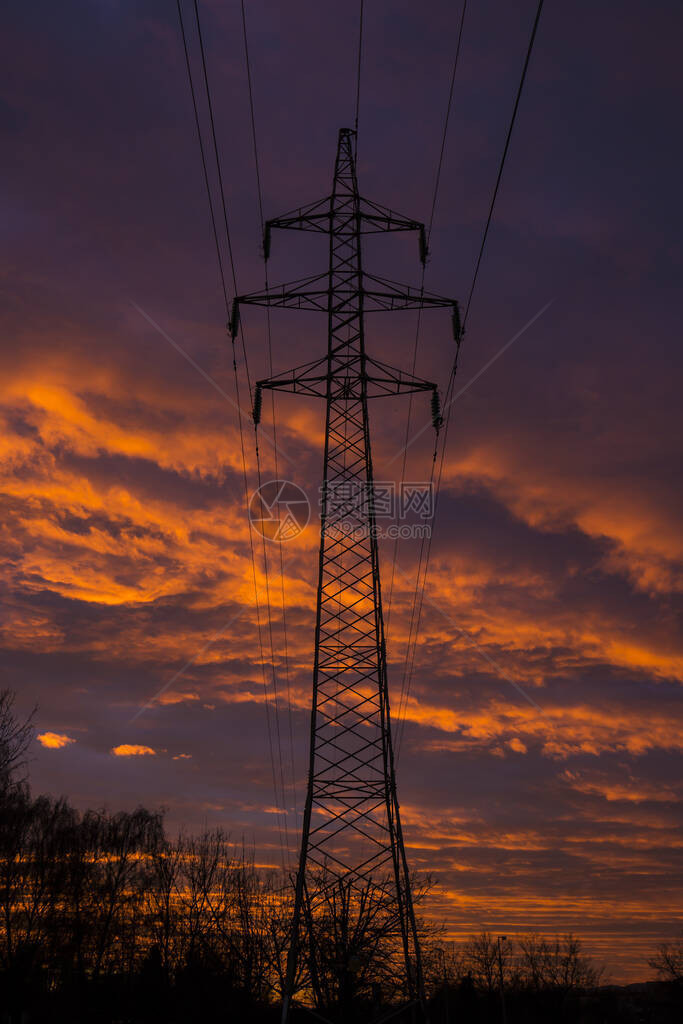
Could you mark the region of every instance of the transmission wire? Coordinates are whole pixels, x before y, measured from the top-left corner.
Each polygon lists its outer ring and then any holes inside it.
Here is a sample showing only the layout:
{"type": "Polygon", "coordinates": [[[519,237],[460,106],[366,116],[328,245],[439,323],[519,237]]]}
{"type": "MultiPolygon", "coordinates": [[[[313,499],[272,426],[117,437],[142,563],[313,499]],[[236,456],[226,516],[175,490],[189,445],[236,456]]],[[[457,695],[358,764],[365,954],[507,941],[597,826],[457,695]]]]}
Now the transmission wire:
{"type": "MultiPolygon", "coordinates": [[[[262,679],[273,784],[276,806],[279,801],[277,785],[270,713],[270,709],[263,639],[263,630],[258,592],[256,561],[252,530],[248,529],[257,621],[262,679]]],[[[215,127],[207,67],[197,0],[194,0],[194,5],[201,55],[205,89],[210,117],[215,160],[220,188],[223,216],[230,257],[234,290],[237,294],[237,284],[234,260],[230,236],[224,187],[215,127]]],[[[249,497],[248,477],[246,459],[235,342],[233,337],[232,341],[233,357],[233,369],[238,415],[245,501],[245,507],[248,507],[249,497]]],[[[286,816],[283,805],[283,814],[285,837],[284,842],[282,824],[278,817],[278,829],[283,871],[286,871],[285,860],[285,845],[289,853],[286,816]]],[[[250,399],[252,394],[244,332],[240,324],[240,334],[250,399]]],[[[267,573],[266,576],[266,597],[270,621],[270,606],[267,573]]],[[[276,726],[279,725],[277,714],[277,693],[275,689],[275,714],[276,726]]],[[[271,665],[274,662],[271,630],[271,665]]],[[[281,800],[284,806],[284,791],[281,800]]]]}
{"type": "MultiPolygon", "coordinates": [[[[434,183],[429,221],[426,235],[427,251],[431,237],[441,177],[459,59],[467,4],[467,0],[463,1],[446,109],[440,149],[434,183]]],[[[405,666],[409,657],[412,626],[424,551],[424,536],[421,542],[415,586],[415,590],[411,606],[411,625],[404,663],[404,675],[399,703],[399,713],[402,704],[405,684],[405,666]]],[[[387,622],[387,633],[389,632],[397,561],[400,539],[397,531],[393,549],[392,570],[388,599],[387,622]]],[[[407,464],[407,452],[412,418],[413,394],[410,393],[401,471],[401,483],[405,480],[407,464]]],[[[411,373],[415,375],[420,334],[422,309],[418,307],[415,337],[413,349],[411,373]]],[[[422,265],[420,289],[421,299],[424,291],[426,268],[426,262],[422,265]]],[[[435,449],[432,464],[429,485],[432,486],[436,453],[435,449]]]]}
{"type": "MultiPolygon", "coordinates": [[[[227,317],[231,316],[222,257],[204,147],[200,120],[189,56],[186,33],[182,13],[181,0],[176,0],[189,84],[192,98],[194,115],[208,201],[227,317]]],[[[237,293],[235,266],[228,221],[221,167],[216,135],[197,0],[193,1],[200,45],[205,90],[210,117],[213,143],[219,182],[223,216],[234,288],[237,293]]],[[[278,796],[269,709],[269,700],[265,672],[265,663],[253,539],[249,528],[249,536],[260,658],[263,681],[273,786],[277,803],[278,796]]],[[[240,443],[246,507],[248,503],[248,484],[235,345],[233,340],[233,366],[240,438],[240,443]]],[[[278,819],[278,828],[283,868],[285,872],[285,862],[282,826],[278,819]]],[[[242,344],[248,381],[249,377],[246,349],[242,331],[242,344]]]]}
{"type": "Polygon", "coordinates": [[[529,63],[543,6],[544,0],[539,0],[535,18],[514,105],[496,181],[492,196],[484,231],[463,318],[463,331],[466,324],[490,226],[513,129],[521,97],[529,63]]]}
{"type": "Polygon", "coordinates": [[[198,7],[198,0],[193,0],[200,50],[201,61],[208,108],[215,159],[219,185],[219,192],[221,199],[224,224],[231,268],[234,291],[237,293],[237,286],[234,257],[228,220],[222,171],[216,133],[214,116],[208,77],[206,59],[198,7]]]}
{"type": "MultiPolygon", "coordinates": [[[[217,174],[222,207],[223,217],[232,275],[233,285],[235,296],[238,292],[234,258],[228,219],[221,163],[217,140],[211,95],[208,79],[207,65],[198,7],[198,0],[193,0],[199,41],[201,61],[209,114],[217,174]]],[[[253,402],[253,396],[243,328],[240,323],[240,337],[242,346],[247,383],[250,397],[250,403],[253,402]]]]}
{"type": "MultiPolygon", "coordinates": [[[[283,647],[287,700],[290,753],[291,783],[296,824],[297,805],[295,771],[291,687],[288,648],[285,590],[285,576],[284,553],[281,533],[278,529],[278,539],[280,570],[280,582],[283,634],[283,647]]],[[[252,78],[244,0],[241,0],[241,10],[251,123],[252,138],[261,233],[263,238],[265,227],[265,222],[263,210],[263,193],[262,189],[254,107],[252,78]]],[[[271,406],[272,410],[275,471],[275,479],[279,480],[276,415],[274,392],[271,389],[271,406]]],[[[273,376],[272,334],[270,308],[266,306],[268,362],[268,375],[273,376]]],[[[255,439],[259,487],[261,487],[261,471],[259,449],[255,423],[255,439]]],[[[266,293],[269,287],[268,269],[265,248],[263,254],[265,285],[266,293]]],[[[266,580],[268,582],[268,563],[264,535],[263,539],[266,580]]],[[[278,743],[281,750],[279,724],[276,704],[276,716],[278,735],[278,743]]],[[[281,777],[283,796],[285,792],[284,777],[281,777]]],[[[280,766],[282,774],[282,759],[280,754],[280,766]]],[[[279,520],[279,501],[278,503],[278,522],[279,520]]]]}
{"type": "Polygon", "coordinates": [[[363,35],[364,11],[364,0],[360,0],[359,21],[358,49],[357,64],[356,91],[354,124],[356,149],[355,150],[355,156],[357,156],[357,145],[359,118],[361,81],[362,57],[363,35]]]}
{"type": "MultiPolygon", "coordinates": [[[[487,217],[464,314],[461,335],[464,333],[483,255],[509,147],[536,35],[544,0],[539,0],[507,134],[487,217]]],[[[404,731],[407,702],[412,681],[417,641],[421,618],[424,594],[430,559],[433,534],[433,529],[428,539],[425,565],[417,615],[416,632],[407,683],[405,690],[404,718],[401,722],[399,710],[397,732],[397,760],[404,731]]],[[[458,344],[450,374],[446,397],[447,414],[444,429],[440,462],[435,491],[433,523],[435,519],[442,477],[453,402],[450,399],[454,386],[460,349],[458,344]]]]}
{"type": "MultiPolygon", "coordinates": [[[[268,633],[270,646],[274,708],[282,800],[282,809],[284,822],[285,838],[288,854],[290,849],[286,811],[286,799],[284,787],[284,776],[282,764],[282,750],[279,717],[277,680],[275,668],[275,651],[273,637],[269,575],[265,539],[262,533],[268,633]]],[[[196,18],[203,73],[210,119],[215,158],[221,197],[224,222],[232,271],[234,290],[238,291],[235,271],[235,267],[229,229],[222,172],[216,134],[203,39],[199,17],[198,0],[193,0],[196,18]]],[[[240,323],[240,336],[242,343],[250,400],[254,404],[243,328],[240,323]]],[[[256,454],[258,485],[261,488],[260,456],[257,443],[256,454]]],[[[245,462],[245,500],[248,504],[249,496],[245,462]]],[[[242,432],[241,412],[240,414],[240,432],[242,432]]],[[[233,359],[234,366],[236,371],[236,361],[233,359]]]]}
{"type": "Polygon", "coordinates": [[[206,159],[195,91],[181,6],[181,0],[177,0],[177,6],[184,52],[188,78],[192,100],[198,142],[200,150],[203,172],[209,207],[214,240],[221,281],[222,290],[227,315],[229,318],[230,310],[223,261],[218,235],[216,220],[209,179],[206,159]]]}

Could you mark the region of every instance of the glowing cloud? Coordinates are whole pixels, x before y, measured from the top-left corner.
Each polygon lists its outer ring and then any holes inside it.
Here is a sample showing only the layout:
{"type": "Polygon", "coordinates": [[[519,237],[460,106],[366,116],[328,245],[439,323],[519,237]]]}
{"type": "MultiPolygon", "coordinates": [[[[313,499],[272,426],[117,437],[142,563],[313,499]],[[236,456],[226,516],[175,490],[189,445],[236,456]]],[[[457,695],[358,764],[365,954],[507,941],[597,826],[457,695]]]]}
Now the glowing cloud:
{"type": "Polygon", "coordinates": [[[59,749],[75,742],[75,740],[65,734],[61,734],[49,731],[37,735],[37,739],[42,746],[49,749],[59,749]]]}
{"type": "Polygon", "coordinates": [[[156,755],[156,751],[152,748],[148,746],[135,744],[122,744],[112,748],[111,753],[118,757],[142,756],[151,755],[156,755]]]}

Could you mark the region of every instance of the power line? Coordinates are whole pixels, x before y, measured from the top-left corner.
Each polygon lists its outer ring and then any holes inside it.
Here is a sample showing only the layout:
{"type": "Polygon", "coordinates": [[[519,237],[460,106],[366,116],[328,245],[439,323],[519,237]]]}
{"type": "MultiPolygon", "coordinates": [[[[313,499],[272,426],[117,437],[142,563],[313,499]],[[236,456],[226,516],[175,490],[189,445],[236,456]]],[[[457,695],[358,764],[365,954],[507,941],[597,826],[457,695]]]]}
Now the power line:
{"type": "MultiPolygon", "coordinates": [[[[207,69],[207,65],[198,6],[198,0],[193,0],[198,36],[203,76],[210,122],[216,168],[218,179],[224,225],[231,269],[234,293],[238,292],[234,257],[228,219],[225,191],[217,137],[207,69]]],[[[253,402],[253,396],[244,333],[240,325],[240,336],[250,401],[253,402]]]]}
{"type": "Polygon", "coordinates": [[[357,150],[358,127],[359,123],[360,95],[362,60],[363,31],[364,15],[364,0],[360,0],[359,23],[358,49],[357,64],[356,93],[354,127],[356,134],[355,145],[357,150]]]}
{"type": "Polygon", "coordinates": [[[177,0],[177,6],[185,59],[188,78],[192,100],[196,130],[200,151],[205,184],[209,207],[213,234],[227,316],[231,315],[229,303],[221,250],[218,235],[217,226],[213,203],[199,115],[190,61],[186,35],[181,5],[181,0],[177,0]]]}
{"type": "Polygon", "coordinates": [[[499,167],[477,260],[463,318],[463,331],[466,324],[472,299],[487,239],[489,229],[507,155],[513,129],[536,36],[538,26],[543,6],[544,0],[539,1],[524,64],[517,92],[514,106],[499,167]]]}
{"type": "MultiPolygon", "coordinates": [[[[264,219],[260,170],[255,121],[251,67],[248,43],[245,6],[244,0],[241,0],[241,10],[244,46],[251,122],[251,128],[254,158],[258,200],[260,224],[262,234],[264,227],[264,219]]],[[[267,262],[264,258],[265,272],[267,277],[267,262]]]]}
{"type": "Polygon", "coordinates": [[[456,77],[459,61],[464,24],[468,0],[464,0],[461,15],[451,78],[442,138],[434,186],[430,217],[427,230],[427,245],[431,236],[444,157],[454,92],[456,77]]]}
{"type": "MultiPolygon", "coordinates": [[[[270,596],[270,575],[265,534],[262,532],[262,545],[266,595],[267,620],[270,647],[273,695],[280,782],[284,814],[285,830],[288,853],[290,848],[286,810],[287,802],[285,789],[279,709],[279,700],[277,676],[275,665],[275,650],[271,601],[270,596]]],[[[260,170],[256,133],[251,72],[247,35],[245,6],[242,0],[241,10],[251,121],[252,137],[255,165],[261,233],[263,238],[264,224],[260,170]]],[[[257,472],[257,483],[260,492],[262,480],[260,454],[256,424],[254,436],[257,472]]],[[[272,347],[269,310],[268,312],[268,345],[270,370],[272,374],[272,347]]],[[[264,257],[266,289],[268,285],[267,265],[264,257]]],[[[273,419],[274,439],[276,444],[276,425],[273,419]]],[[[277,452],[275,456],[277,462],[277,452]]]]}
{"type": "MultiPolygon", "coordinates": [[[[295,822],[297,805],[295,771],[291,689],[285,591],[285,569],[282,536],[278,530],[278,540],[280,571],[280,591],[283,633],[283,651],[285,675],[290,753],[291,782],[295,822]]],[[[264,236],[265,224],[263,209],[263,196],[256,128],[251,67],[246,19],[245,2],[241,0],[241,9],[253,147],[261,235],[264,236]]],[[[283,800],[285,795],[277,698],[277,689],[269,594],[270,594],[268,560],[264,535],[263,540],[263,552],[268,602],[269,626],[271,637],[271,646],[274,690],[276,701],[276,717],[283,800]]],[[[266,308],[268,367],[269,375],[273,375],[272,335],[270,309],[266,308]]],[[[275,395],[271,391],[275,469],[275,477],[279,479],[275,395]]],[[[261,470],[259,449],[255,425],[255,442],[257,461],[258,484],[261,488],[261,470]]],[[[263,256],[265,287],[268,291],[269,283],[266,253],[264,248],[263,256]]],[[[278,501],[278,520],[280,510],[278,501]]]]}
{"type": "Polygon", "coordinates": [[[217,140],[214,115],[208,78],[207,67],[198,4],[198,0],[193,0],[196,20],[202,68],[206,94],[213,145],[222,207],[224,225],[232,275],[234,290],[237,294],[237,285],[234,258],[230,233],[220,157],[217,140]]]}
{"type": "MultiPolygon", "coordinates": [[[[177,6],[192,102],[206,189],[209,205],[215,246],[227,316],[231,317],[224,268],[212,195],[202,131],[193,79],[181,4],[181,0],[177,0],[177,6]]],[[[211,128],[211,134],[219,186],[223,220],[232,275],[233,287],[237,291],[236,271],[230,233],[220,157],[217,140],[201,25],[197,0],[193,0],[200,50],[204,84],[211,128]]],[[[249,528],[249,542],[253,579],[258,639],[262,673],[273,786],[277,803],[278,793],[270,717],[269,698],[266,678],[261,619],[254,547],[252,533],[249,528]]],[[[235,346],[233,338],[233,360],[234,382],[238,412],[238,418],[245,501],[247,508],[249,496],[248,480],[235,346]]],[[[282,825],[278,818],[278,825],[283,871],[286,871],[282,825]]],[[[251,390],[246,349],[243,332],[241,332],[246,374],[250,395],[251,390]]]]}
{"type": "MultiPolygon", "coordinates": [[[[275,761],[270,714],[269,698],[266,672],[260,607],[258,592],[255,552],[251,524],[248,524],[249,543],[250,549],[257,621],[257,627],[264,699],[266,713],[267,727],[273,786],[277,805],[279,800],[276,776],[275,761]]],[[[240,444],[244,486],[245,502],[245,508],[248,504],[249,499],[245,449],[242,423],[241,406],[238,413],[240,428],[240,444]]],[[[235,346],[233,340],[233,366],[234,378],[237,400],[239,406],[239,384],[236,359],[234,355],[235,346]]],[[[286,872],[282,825],[278,817],[278,825],[283,871],[286,872]]],[[[267,585],[266,590],[266,598],[269,607],[269,594],[267,585]]],[[[275,714],[277,726],[277,703],[275,703],[275,714]]],[[[271,629],[271,652],[272,650],[272,627],[271,629]]],[[[285,818],[285,833],[286,831],[286,816],[285,818]]]]}
{"type": "MultiPolygon", "coordinates": [[[[459,63],[467,0],[464,0],[459,25],[442,134],[440,149],[434,181],[430,215],[426,238],[428,250],[432,230],[441,177],[457,72],[459,63]]],[[[387,609],[387,632],[390,625],[396,567],[398,559],[399,537],[398,532],[394,541],[391,576],[387,609]]],[[[405,479],[407,463],[407,451],[412,418],[413,398],[411,393],[409,400],[401,473],[401,480],[405,479]]],[[[411,622],[411,631],[406,652],[406,665],[410,650],[410,637],[412,633],[412,616],[414,612],[424,547],[424,539],[422,537],[416,579],[415,594],[412,601],[411,622]]],[[[415,338],[413,348],[411,374],[415,374],[421,325],[421,308],[417,314],[415,338]]],[[[426,268],[426,261],[422,263],[420,294],[424,291],[426,268]]],[[[430,481],[431,486],[434,469],[435,451],[432,466],[430,481]]],[[[400,708],[403,698],[403,686],[398,707],[400,708]]]]}
{"type": "MultiPolygon", "coordinates": [[[[479,271],[505,163],[536,35],[544,0],[539,0],[507,134],[475,268],[463,319],[462,334],[466,323],[479,271]]],[[[445,458],[445,454],[453,404],[450,400],[457,372],[460,345],[458,343],[449,379],[446,395],[447,411],[434,498],[434,512],[431,523],[435,523],[445,458]]],[[[405,700],[404,711],[407,711],[407,702],[413,677],[415,656],[422,611],[423,600],[430,560],[433,535],[433,527],[427,542],[425,565],[417,615],[416,633],[408,678],[405,690],[405,700]]],[[[397,759],[404,730],[404,722],[399,721],[400,734],[397,739],[397,759]]]]}

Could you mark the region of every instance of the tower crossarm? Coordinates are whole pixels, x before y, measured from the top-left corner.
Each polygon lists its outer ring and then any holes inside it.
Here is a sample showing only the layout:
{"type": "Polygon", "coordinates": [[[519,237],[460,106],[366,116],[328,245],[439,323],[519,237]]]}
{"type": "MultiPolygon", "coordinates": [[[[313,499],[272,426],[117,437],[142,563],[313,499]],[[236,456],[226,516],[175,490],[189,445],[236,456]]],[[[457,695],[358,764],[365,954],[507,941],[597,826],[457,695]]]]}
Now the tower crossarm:
{"type": "Polygon", "coordinates": [[[359,211],[361,226],[361,234],[414,231],[418,233],[419,254],[421,263],[426,265],[428,254],[428,245],[425,227],[423,223],[403,216],[373,201],[359,197],[359,211]]]}
{"type": "MultiPolygon", "coordinates": [[[[271,234],[273,229],[295,230],[330,234],[334,229],[335,196],[331,195],[267,221],[264,228],[263,251],[266,259],[270,258],[271,244],[271,234]]],[[[419,252],[421,263],[426,263],[428,252],[427,237],[424,223],[404,216],[378,203],[359,196],[357,202],[358,229],[360,234],[414,231],[418,233],[419,252]]]]}
{"type": "Polygon", "coordinates": [[[366,357],[366,363],[374,371],[368,374],[368,398],[381,397],[385,395],[400,395],[421,392],[437,392],[436,384],[384,363],[370,357],[366,357]]]}
{"type": "Polygon", "coordinates": [[[320,274],[275,286],[266,290],[236,297],[233,302],[232,313],[229,328],[233,339],[238,332],[240,320],[240,306],[244,305],[328,312],[332,302],[332,312],[335,308],[343,309],[349,299],[362,295],[364,312],[376,312],[436,308],[451,308],[454,338],[458,343],[461,334],[459,308],[457,300],[435,294],[424,289],[402,284],[367,272],[362,273],[360,291],[353,280],[337,284],[333,299],[330,294],[328,274],[320,274]]]}
{"type": "Polygon", "coordinates": [[[263,248],[264,256],[267,260],[270,255],[272,229],[284,229],[328,233],[330,229],[330,219],[331,197],[327,196],[307,205],[288,212],[281,216],[267,221],[264,229],[263,248]]]}
{"type": "Polygon", "coordinates": [[[273,308],[288,308],[321,312],[327,312],[329,296],[328,274],[324,273],[275,286],[263,291],[235,297],[232,308],[232,314],[229,326],[232,337],[235,337],[239,329],[240,305],[252,305],[273,308]]]}
{"type": "Polygon", "coordinates": [[[334,398],[359,399],[364,392],[368,399],[380,397],[437,391],[436,384],[370,357],[366,357],[366,370],[359,375],[355,370],[354,360],[349,360],[349,374],[345,377],[339,367],[333,375],[328,372],[328,359],[320,359],[298,366],[279,375],[255,382],[257,390],[267,390],[305,395],[309,397],[327,398],[329,393],[334,398]]]}
{"type": "Polygon", "coordinates": [[[402,284],[370,273],[366,271],[363,276],[363,289],[364,307],[366,312],[450,307],[455,313],[458,309],[458,302],[452,298],[444,297],[417,287],[402,284]]]}

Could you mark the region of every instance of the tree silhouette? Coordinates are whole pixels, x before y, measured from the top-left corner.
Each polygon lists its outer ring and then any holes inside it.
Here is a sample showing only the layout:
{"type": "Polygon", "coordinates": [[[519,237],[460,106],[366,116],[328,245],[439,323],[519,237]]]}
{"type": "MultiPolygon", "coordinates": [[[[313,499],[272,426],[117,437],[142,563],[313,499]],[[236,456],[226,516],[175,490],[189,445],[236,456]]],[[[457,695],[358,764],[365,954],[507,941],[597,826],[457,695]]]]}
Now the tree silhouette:
{"type": "MultiPolygon", "coordinates": [[[[2,693],[0,705],[0,1023],[19,1024],[29,1016],[32,1024],[184,1024],[188,1020],[275,1024],[283,988],[292,917],[293,879],[256,869],[253,855],[221,829],[168,838],[161,814],[140,807],[132,811],[75,810],[64,797],[33,796],[21,774],[32,729],[30,719],[18,724],[11,694],[2,693]]],[[[533,934],[503,941],[485,931],[458,945],[445,941],[443,928],[418,921],[433,1024],[499,1021],[501,972],[509,1023],[553,1019],[578,1020],[582,1009],[574,994],[595,990],[601,975],[572,934],[551,939],[533,934]]],[[[328,1020],[369,1024],[385,1017],[405,1021],[396,1011],[405,999],[400,921],[380,879],[364,884],[339,881],[322,870],[308,884],[303,911],[315,920],[318,943],[300,958],[295,995],[328,1020]]],[[[662,944],[649,962],[661,977],[680,984],[683,971],[683,941],[662,944]]],[[[411,880],[416,906],[425,905],[432,887],[430,878],[411,880]]]]}
{"type": "Polygon", "coordinates": [[[665,980],[674,982],[679,985],[683,985],[683,933],[677,940],[661,943],[652,957],[647,961],[649,966],[656,971],[659,977],[665,980]]]}

